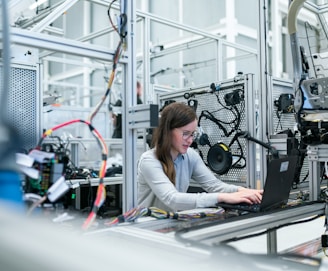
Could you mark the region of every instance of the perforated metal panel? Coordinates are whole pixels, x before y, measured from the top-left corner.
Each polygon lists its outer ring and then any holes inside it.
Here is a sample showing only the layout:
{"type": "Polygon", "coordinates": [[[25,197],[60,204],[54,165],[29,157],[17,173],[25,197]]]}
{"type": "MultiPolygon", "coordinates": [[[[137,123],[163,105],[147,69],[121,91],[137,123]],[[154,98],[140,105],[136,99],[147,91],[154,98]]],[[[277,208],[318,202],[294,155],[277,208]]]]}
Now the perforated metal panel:
{"type": "MultiPolygon", "coordinates": [[[[289,129],[293,132],[296,124],[295,117],[294,113],[287,113],[277,112],[277,107],[274,106],[274,101],[279,98],[281,94],[294,94],[293,86],[292,82],[279,79],[273,79],[271,85],[272,89],[271,90],[271,94],[268,98],[269,108],[270,113],[272,114],[272,118],[268,118],[273,121],[269,127],[269,134],[276,134],[289,129]]],[[[300,181],[303,181],[307,176],[309,168],[308,157],[306,156],[303,163],[300,176],[300,181]]],[[[300,140],[299,134],[296,134],[296,139],[300,140]]]]}
{"type": "MultiPolygon", "coordinates": [[[[10,72],[10,89],[8,95],[8,100],[7,105],[8,113],[7,117],[11,124],[17,131],[22,141],[22,148],[28,150],[36,146],[41,134],[40,127],[40,113],[41,107],[38,80],[38,71],[37,67],[21,65],[12,65],[10,72]]],[[[3,68],[1,65],[0,69],[1,73],[3,68]]]]}
{"type": "MultiPolygon", "coordinates": [[[[239,143],[236,141],[231,145],[232,140],[236,134],[237,130],[250,132],[251,136],[255,137],[253,133],[253,128],[251,124],[251,120],[254,116],[250,116],[249,103],[255,108],[254,96],[253,89],[248,89],[247,84],[253,78],[243,77],[215,84],[219,86],[219,90],[211,92],[209,85],[167,94],[160,94],[159,101],[160,106],[164,105],[165,101],[172,100],[193,104],[193,100],[197,101],[197,108],[196,112],[198,117],[200,126],[208,136],[212,147],[215,143],[221,142],[230,147],[230,151],[233,157],[233,166],[227,173],[217,176],[221,179],[229,183],[234,183],[244,185],[247,181],[249,175],[255,176],[255,158],[254,153],[249,158],[249,142],[245,139],[239,136],[239,143]],[[234,105],[227,106],[225,99],[226,95],[231,94],[238,91],[239,102],[234,105]],[[187,92],[191,96],[188,100],[184,96],[187,92]],[[211,115],[218,121],[213,121],[212,118],[205,117],[211,115]]],[[[208,165],[207,156],[211,146],[197,144],[197,149],[201,155],[205,163],[208,165]]]]}
{"type": "Polygon", "coordinates": [[[293,85],[292,87],[292,82],[289,81],[275,80],[276,79],[272,80],[272,86],[271,99],[268,101],[270,105],[269,107],[270,109],[270,113],[268,114],[272,114],[272,118],[269,119],[272,120],[272,128],[271,126],[268,133],[273,134],[289,129],[293,130],[296,123],[295,121],[295,117],[293,113],[282,113],[277,111],[277,107],[274,106],[274,101],[278,99],[281,94],[294,94],[293,85]]]}

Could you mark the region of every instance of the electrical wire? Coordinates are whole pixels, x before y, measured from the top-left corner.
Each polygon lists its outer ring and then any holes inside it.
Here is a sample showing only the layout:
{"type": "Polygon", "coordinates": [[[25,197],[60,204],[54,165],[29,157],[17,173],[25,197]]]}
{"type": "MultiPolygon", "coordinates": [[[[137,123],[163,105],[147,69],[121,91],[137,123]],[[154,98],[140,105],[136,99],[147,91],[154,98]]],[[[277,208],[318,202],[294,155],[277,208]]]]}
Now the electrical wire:
{"type": "Polygon", "coordinates": [[[88,229],[96,217],[97,212],[105,200],[106,196],[106,192],[104,182],[103,180],[105,176],[108,151],[106,144],[100,133],[94,128],[90,122],[79,119],[75,119],[58,125],[44,132],[44,133],[38,143],[36,149],[41,149],[41,146],[44,139],[55,131],[66,126],[76,123],[82,123],[88,125],[91,132],[95,138],[102,152],[101,156],[101,160],[102,160],[99,172],[99,183],[96,198],[93,204],[92,209],[84,223],[82,227],[84,230],[88,229]]]}
{"type": "Polygon", "coordinates": [[[311,60],[313,68],[313,71],[315,75],[315,78],[318,78],[317,71],[314,64],[313,57],[311,50],[311,47],[309,38],[308,27],[312,30],[313,30],[311,25],[306,20],[305,25],[306,38],[309,50],[311,60]]]}
{"type": "Polygon", "coordinates": [[[38,200],[33,203],[29,208],[26,215],[29,216],[30,216],[32,212],[33,212],[35,208],[45,202],[47,198],[46,194],[45,196],[42,197],[38,200]]]}
{"type": "Polygon", "coordinates": [[[145,207],[135,207],[120,215],[116,217],[112,220],[110,222],[106,222],[105,225],[107,226],[111,226],[116,225],[120,223],[129,222],[133,222],[140,217],[147,216],[151,215],[150,214],[150,209],[149,209],[145,207]]]}
{"type": "MultiPolygon", "coordinates": [[[[92,132],[96,138],[98,143],[100,147],[103,151],[102,159],[102,163],[99,172],[99,176],[100,180],[98,186],[96,198],[92,209],[82,227],[84,230],[88,229],[95,219],[98,211],[101,206],[105,200],[106,196],[106,191],[105,186],[103,182],[106,172],[107,150],[106,145],[98,131],[92,128],[92,132]],[[106,151],[103,150],[106,149],[106,151]]],[[[107,89],[105,93],[99,102],[89,116],[88,121],[91,126],[92,121],[104,103],[111,90],[112,85],[114,80],[118,62],[122,54],[124,48],[126,48],[124,40],[125,34],[122,34],[122,30],[120,33],[113,23],[110,14],[111,7],[116,0],[113,0],[110,4],[108,8],[108,14],[110,22],[115,31],[120,35],[120,40],[116,49],[113,61],[112,71],[109,77],[107,85],[107,89]]],[[[123,29],[127,23],[126,14],[121,14],[121,18],[124,20],[121,23],[121,29],[123,29]]]]}
{"type": "Polygon", "coordinates": [[[98,104],[96,105],[94,109],[89,116],[88,119],[89,122],[92,123],[92,121],[96,115],[99,111],[101,107],[104,103],[106,99],[109,95],[115,76],[117,65],[123,51],[122,48],[122,41],[121,39],[116,49],[114,57],[113,62],[112,70],[108,80],[107,87],[107,89],[105,93],[102,97],[98,104]]]}
{"type": "MultiPolygon", "coordinates": [[[[244,236],[231,238],[223,241],[220,243],[225,244],[231,242],[238,241],[263,235],[276,230],[284,227],[312,221],[321,217],[323,216],[321,215],[317,215],[308,219],[300,220],[293,222],[288,223],[281,225],[259,232],[253,234],[245,235],[244,236]]],[[[200,242],[199,241],[196,243],[193,241],[183,237],[182,235],[189,232],[194,229],[191,227],[189,228],[184,228],[175,232],[175,238],[183,242],[192,243],[196,244],[197,246],[200,242]]],[[[195,229],[199,228],[196,225],[195,229]]]]}
{"type": "Polygon", "coordinates": [[[201,120],[204,118],[209,120],[215,123],[223,132],[226,137],[229,137],[233,132],[232,130],[228,132],[226,128],[225,128],[223,124],[227,124],[220,120],[215,117],[212,113],[207,110],[203,110],[200,115],[199,118],[198,122],[198,126],[200,126],[201,120]]]}
{"type": "MultiPolygon", "coordinates": [[[[241,115],[244,110],[244,103],[241,103],[240,111],[236,105],[228,106],[224,105],[220,99],[220,96],[216,93],[215,93],[218,103],[224,108],[211,112],[207,110],[203,110],[200,115],[198,121],[198,127],[201,127],[201,123],[202,119],[209,120],[215,123],[219,128],[219,129],[223,131],[225,137],[228,137],[235,133],[235,135],[229,144],[229,148],[230,147],[237,142],[237,149],[241,153],[237,154],[233,154],[234,157],[238,157],[238,159],[233,163],[231,167],[241,169],[246,167],[246,159],[244,155],[243,149],[238,137],[238,134],[240,131],[241,115]],[[222,110],[228,110],[234,115],[234,119],[230,121],[224,121],[215,117],[213,114],[222,110]],[[228,124],[231,128],[229,132],[226,127],[228,124]],[[241,160],[243,163],[241,164],[241,160]]],[[[244,90],[241,88],[236,88],[232,91],[238,91],[243,95],[244,90]]],[[[198,148],[201,156],[204,161],[203,155],[200,149],[198,148]]]]}
{"type": "MultiPolygon", "coordinates": [[[[125,39],[126,33],[122,33],[122,29],[120,32],[114,24],[111,17],[110,12],[111,8],[113,4],[116,0],[113,0],[110,4],[108,8],[108,15],[110,23],[116,32],[119,34],[120,40],[116,49],[115,54],[113,60],[112,70],[107,83],[107,88],[105,93],[102,97],[99,102],[91,113],[88,118],[88,120],[91,124],[96,114],[97,114],[104,103],[106,99],[109,95],[114,80],[118,62],[123,52],[124,50],[125,52],[126,44],[125,39]]],[[[120,28],[123,29],[125,28],[127,21],[127,19],[126,14],[121,14],[120,19],[121,17],[122,21],[120,24],[120,28]]]]}
{"type": "MultiPolygon", "coordinates": [[[[120,33],[117,28],[114,24],[111,17],[110,12],[111,8],[113,4],[117,0],[113,0],[109,5],[108,10],[108,14],[109,20],[111,25],[118,34],[119,34],[120,40],[115,51],[114,58],[113,56],[113,61],[112,70],[107,83],[107,88],[105,93],[102,97],[99,102],[95,107],[93,111],[89,114],[88,120],[91,124],[96,115],[99,111],[101,107],[104,103],[106,99],[109,95],[114,80],[118,62],[122,54],[126,47],[126,44],[125,39],[126,33],[120,33]]],[[[120,17],[122,20],[121,24],[121,28],[125,28],[127,21],[127,19],[126,14],[121,14],[120,17]]]]}
{"type": "MultiPolygon", "coordinates": [[[[106,197],[106,191],[103,178],[104,179],[106,172],[106,166],[108,154],[108,150],[105,142],[100,133],[92,126],[92,122],[94,118],[100,109],[110,92],[111,88],[115,75],[117,64],[121,56],[123,50],[124,38],[126,34],[119,33],[117,29],[114,25],[111,19],[110,15],[110,11],[112,4],[117,0],[113,0],[110,4],[108,10],[108,15],[110,19],[110,22],[116,32],[118,32],[120,36],[120,41],[116,49],[113,61],[113,65],[111,73],[108,80],[106,92],[101,99],[89,116],[87,121],[79,119],[68,121],[58,125],[44,132],[35,149],[40,150],[43,141],[46,137],[50,135],[55,131],[66,126],[76,123],[82,123],[88,126],[90,131],[94,137],[101,151],[101,163],[99,173],[99,183],[95,200],[92,209],[89,214],[82,226],[84,230],[88,229],[95,219],[98,211],[104,202],[106,197]]],[[[127,20],[126,14],[121,14],[121,30],[126,26],[127,20]]],[[[44,197],[34,204],[33,204],[28,213],[30,214],[36,206],[38,206],[41,202],[45,201],[47,197],[45,195],[44,197]]]]}
{"type": "Polygon", "coordinates": [[[231,146],[236,142],[237,142],[238,148],[240,152],[240,154],[233,154],[233,157],[238,157],[238,159],[230,166],[233,168],[237,168],[241,169],[246,167],[246,160],[242,146],[239,140],[238,133],[238,131],[235,135],[235,139],[230,142],[229,147],[231,150],[231,146]],[[243,161],[243,162],[241,165],[240,162],[243,161]]]}
{"type": "Polygon", "coordinates": [[[119,34],[119,32],[117,28],[113,22],[110,14],[110,9],[111,11],[112,5],[118,0],[114,0],[109,4],[108,9],[107,11],[110,23],[114,30],[119,34]]]}
{"type": "Polygon", "coordinates": [[[83,230],[87,230],[92,224],[96,218],[99,208],[101,207],[105,200],[106,196],[106,191],[105,186],[103,182],[100,182],[97,189],[97,193],[95,201],[93,205],[93,207],[87,218],[83,224],[82,227],[83,230]]]}
{"type": "MultiPolygon", "coordinates": [[[[179,212],[169,213],[171,215],[167,218],[170,218],[175,219],[181,221],[186,221],[211,217],[215,217],[225,212],[223,208],[212,208],[214,209],[197,210],[197,209],[189,211],[183,211],[179,212]]],[[[152,216],[157,217],[161,210],[152,208],[152,216]]]]}
{"type": "MultiPolygon", "coordinates": [[[[233,133],[239,129],[241,120],[241,112],[236,105],[228,106],[224,105],[221,101],[219,95],[215,93],[218,103],[223,107],[219,110],[218,110],[211,112],[207,110],[203,110],[199,116],[198,125],[199,127],[202,118],[208,119],[218,125],[218,126],[223,132],[226,137],[228,137],[233,133]],[[218,112],[225,109],[229,111],[230,112],[234,115],[234,119],[230,121],[226,121],[219,119],[214,116],[214,113],[218,112]],[[228,125],[232,126],[231,130],[229,132],[224,125],[228,125]]],[[[237,88],[239,89],[234,89],[234,91],[242,92],[243,94],[243,89],[237,88]]],[[[244,103],[241,103],[243,107],[241,109],[243,112],[244,108],[244,103]]]]}
{"type": "Polygon", "coordinates": [[[323,216],[321,215],[317,215],[308,219],[300,220],[293,222],[288,223],[271,228],[260,232],[244,236],[239,237],[235,237],[224,241],[224,243],[232,242],[233,241],[238,241],[246,239],[255,237],[275,231],[278,229],[288,226],[309,222],[319,218],[323,216]]]}
{"type": "Polygon", "coordinates": [[[166,211],[162,209],[155,207],[135,207],[124,213],[116,217],[110,221],[105,223],[106,226],[111,226],[126,222],[135,222],[138,218],[146,216],[150,216],[159,219],[173,219],[183,221],[187,221],[191,220],[217,216],[225,212],[223,208],[216,208],[205,210],[197,210],[197,209],[189,211],[175,212],[166,211]]]}

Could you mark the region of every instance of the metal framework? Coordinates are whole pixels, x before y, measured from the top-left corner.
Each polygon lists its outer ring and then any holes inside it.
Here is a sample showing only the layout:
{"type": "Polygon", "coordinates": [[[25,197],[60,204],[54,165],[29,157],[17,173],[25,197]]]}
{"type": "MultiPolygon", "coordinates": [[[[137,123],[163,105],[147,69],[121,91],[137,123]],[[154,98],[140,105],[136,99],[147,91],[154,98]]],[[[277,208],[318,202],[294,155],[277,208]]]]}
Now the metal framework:
{"type": "MultiPolygon", "coordinates": [[[[107,48],[92,44],[73,40],[64,38],[56,37],[49,35],[41,33],[37,33],[33,32],[27,30],[15,28],[11,30],[11,43],[18,45],[23,45],[39,49],[43,49],[48,50],[86,57],[107,61],[111,61],[114,55],[114,51],[107,48]]],[[[128,61],[124,58],[120,60],[121,63],[125,63],[128,61]]],[[[2,41],[2,33],[0,33],[0,41],[2,41]]]]}
{"type": "MultiPolygon", "coordinates": [[[[125,178],[129,184],[133,183],[125,195],[125,210],[136,204],[135,187],[136,172],[135,167],[137,156],[134,150],[136,134],[135,128],[125,124],[129,122],[129,109],[135,105],[134,91],[137,65],[139,61],[143,61],[143,68],[145,97],[149,97],[152,91],[151,74],[151,60],[161,57],[165,54],[172,54],[188,48],[196,47],[213,42],[215,46],[215,81],[222,81],[224,69],[223,51],[229,48],[243,52],[240,58],[255,57],[258,64],[258,72],[252,80],[252,89],[260,89],[258,96],[259,100],[258,119],[251,124],[254,129],[253,134],[259,139],[265,142],[267,130],[266,120],[270,119],[268,115],[269,110],[264,106],[267,102],[267,90],[270,83],[268,76],[267,57],[267,41],[264,34],[267,30],[267,0],[259,0],[258,48],[256,49],[226,41],[214,32],[212,33],[152,14],[136,10],[134,1],[122,1],[122,5],[112,5],[117,10],[124,6],[130,19],[127,28],[128,32],[127,41],[129,45],[127,56],[120,59],[124,76],[123,85],[126,90],[123,94],[123,105],[125,109],[124,129],[124,155],[127,159],[125,168],[132,168],[132,172],[125,172],[125,178]],[[151,52],[149,42],[151,21],[191,33],[194,37],[182,38],[165,45],[165,51],[151,52]],[[137,54],[135,45],[136,23],[141,23],[143,43],[142,57],[137,54]]],[[[13,28],[11,32],[11,39],[13,44],[46,50],[40,54],[40,58],[51,62],[55,57],[49,57],[49,52],[57,52],[109,62],[113,59],[114,50],[86,42],[90,40],[112,32],[112,28],[101,29],[85,35],[76,40],[57,37],[41,33],[43,31],[57,31],[49,25],[65,10],[70,8],[79,1],[62,1],[52,9],[20,26],[29,30],[13,28]]],[[[264,148],[259,157],[252,153],[253,148],[249,148],[247,153],[257,161],[263,161],[267,152],[264,148]]],[[[310,3],[305,3],[306,8],[315,12],[326,12],[326,6],[318,8],[310,3]]],[[[246,178],[249,180],[265,180],[265,170],[259,176],[254,173],[246,178]]],[[[106,1],[91,0],[87,2],[107,7],[109,5],[106,1]]],[[[249,99],[248,109],[254,109],[253,100],[249,99]]],[[[147,99],[147,104],[155,101],[147,99]]],[[[0,32],[0,42],[3,38],[0,32]]],[[[265,169],[264,164],[259,167],[265,169]]],[[[238,58],[235,56],[230,59],[238,58]]]]}
{"type": "MultiPolygon", "coordinates": [[[[219,90],[214,91],[208,86],[201,86],[190,89],[184,89],[177,92],[161,94],[158,97],[158,103],[161,107],[170,100],[188,103],[189,105],[196,104],[196,110],[201,128],[207,134],[212,145],[217,142],[221,142],[230,147],[232,153],[233,159],[238,159],[242,157],[240,161],[225,174],[221,175],[219,178],[225,181],[249,187],[263,187],[264,179],[260,180],[256,178],[256,169],[256,148],[254,142],[249,141],[244,138],[240,137],[240,145],[233,143],[233,140],[237,132],[246,131],[253,137],[257,138],[256,123],[257,107],[254,102],[256,99],[256,95],[254,85],[254,75],[249,74],[241,76],[237,76],[232,79],[214,83],[219,90]],[[233,106],[224,106],[225,97],[236,94],[240,100],[233,106]],[[207,117],[203,118],[203,113],[209,114],[215,118],[218,122],[222,121],[222,127],[217,125],[207,117]],[[236,114],[240,121],[237,127],[233,126],[236,120],[236,114]],[[228,122],[231,124],[223,124],[228,122]]],[[[198,144],[197,148],[206,164],[209,162],[207,156],[210,147],[207,145],[202,145],[198,144]]]]}
{"type": "Polygon", "coordinates": [[[320,192],[322,176],[322,167],[327,175],[327,171],[328,167],[327,165],[328,161],[328,145],[326,145],[320,144],[322,145],[314,146],[308,146],[307,152],[309,164],[309,184],[310,182],[309,190],[309,194],[310,200],[319,200],[320,198],[320,192]]]}

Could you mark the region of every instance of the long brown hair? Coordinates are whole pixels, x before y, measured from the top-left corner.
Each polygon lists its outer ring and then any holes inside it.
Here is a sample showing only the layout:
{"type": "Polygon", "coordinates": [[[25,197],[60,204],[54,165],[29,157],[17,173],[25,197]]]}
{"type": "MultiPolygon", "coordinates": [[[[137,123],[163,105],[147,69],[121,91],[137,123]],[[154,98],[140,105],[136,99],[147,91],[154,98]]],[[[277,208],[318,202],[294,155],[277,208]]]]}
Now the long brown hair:
{"type": "Polygon", "coordinates": [[[197,119],[197,115],[193,108],[184,103],[180,102],[173,102],[165,107],[162,111],[159,123],[159,126],[155,129],[152,140],[152,144],[155,148],[155,152],[157,157],[161,163],[164,171],[173,184],[175,184],[175,170],[173,161],[170,152],[172,144],[172,140],[171,131],[176,128],[182,127],[188,124],[197,119]]]}

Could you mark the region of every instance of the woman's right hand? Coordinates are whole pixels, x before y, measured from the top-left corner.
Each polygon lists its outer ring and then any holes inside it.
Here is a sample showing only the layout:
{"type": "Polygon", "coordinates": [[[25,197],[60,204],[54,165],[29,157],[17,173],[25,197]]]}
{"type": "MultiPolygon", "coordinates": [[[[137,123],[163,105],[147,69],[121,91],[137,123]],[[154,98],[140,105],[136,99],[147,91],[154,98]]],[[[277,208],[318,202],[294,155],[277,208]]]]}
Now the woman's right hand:
{"type": "Polygon", "coordinates": [[[219,193],[218,202],[223,202],[233,204],[239,203],[256,204],[261,202],[262,198],[263,190],[261,190],[242,188],[244,189],[240,189],[238,192],[228,193],[219,193]]]}

